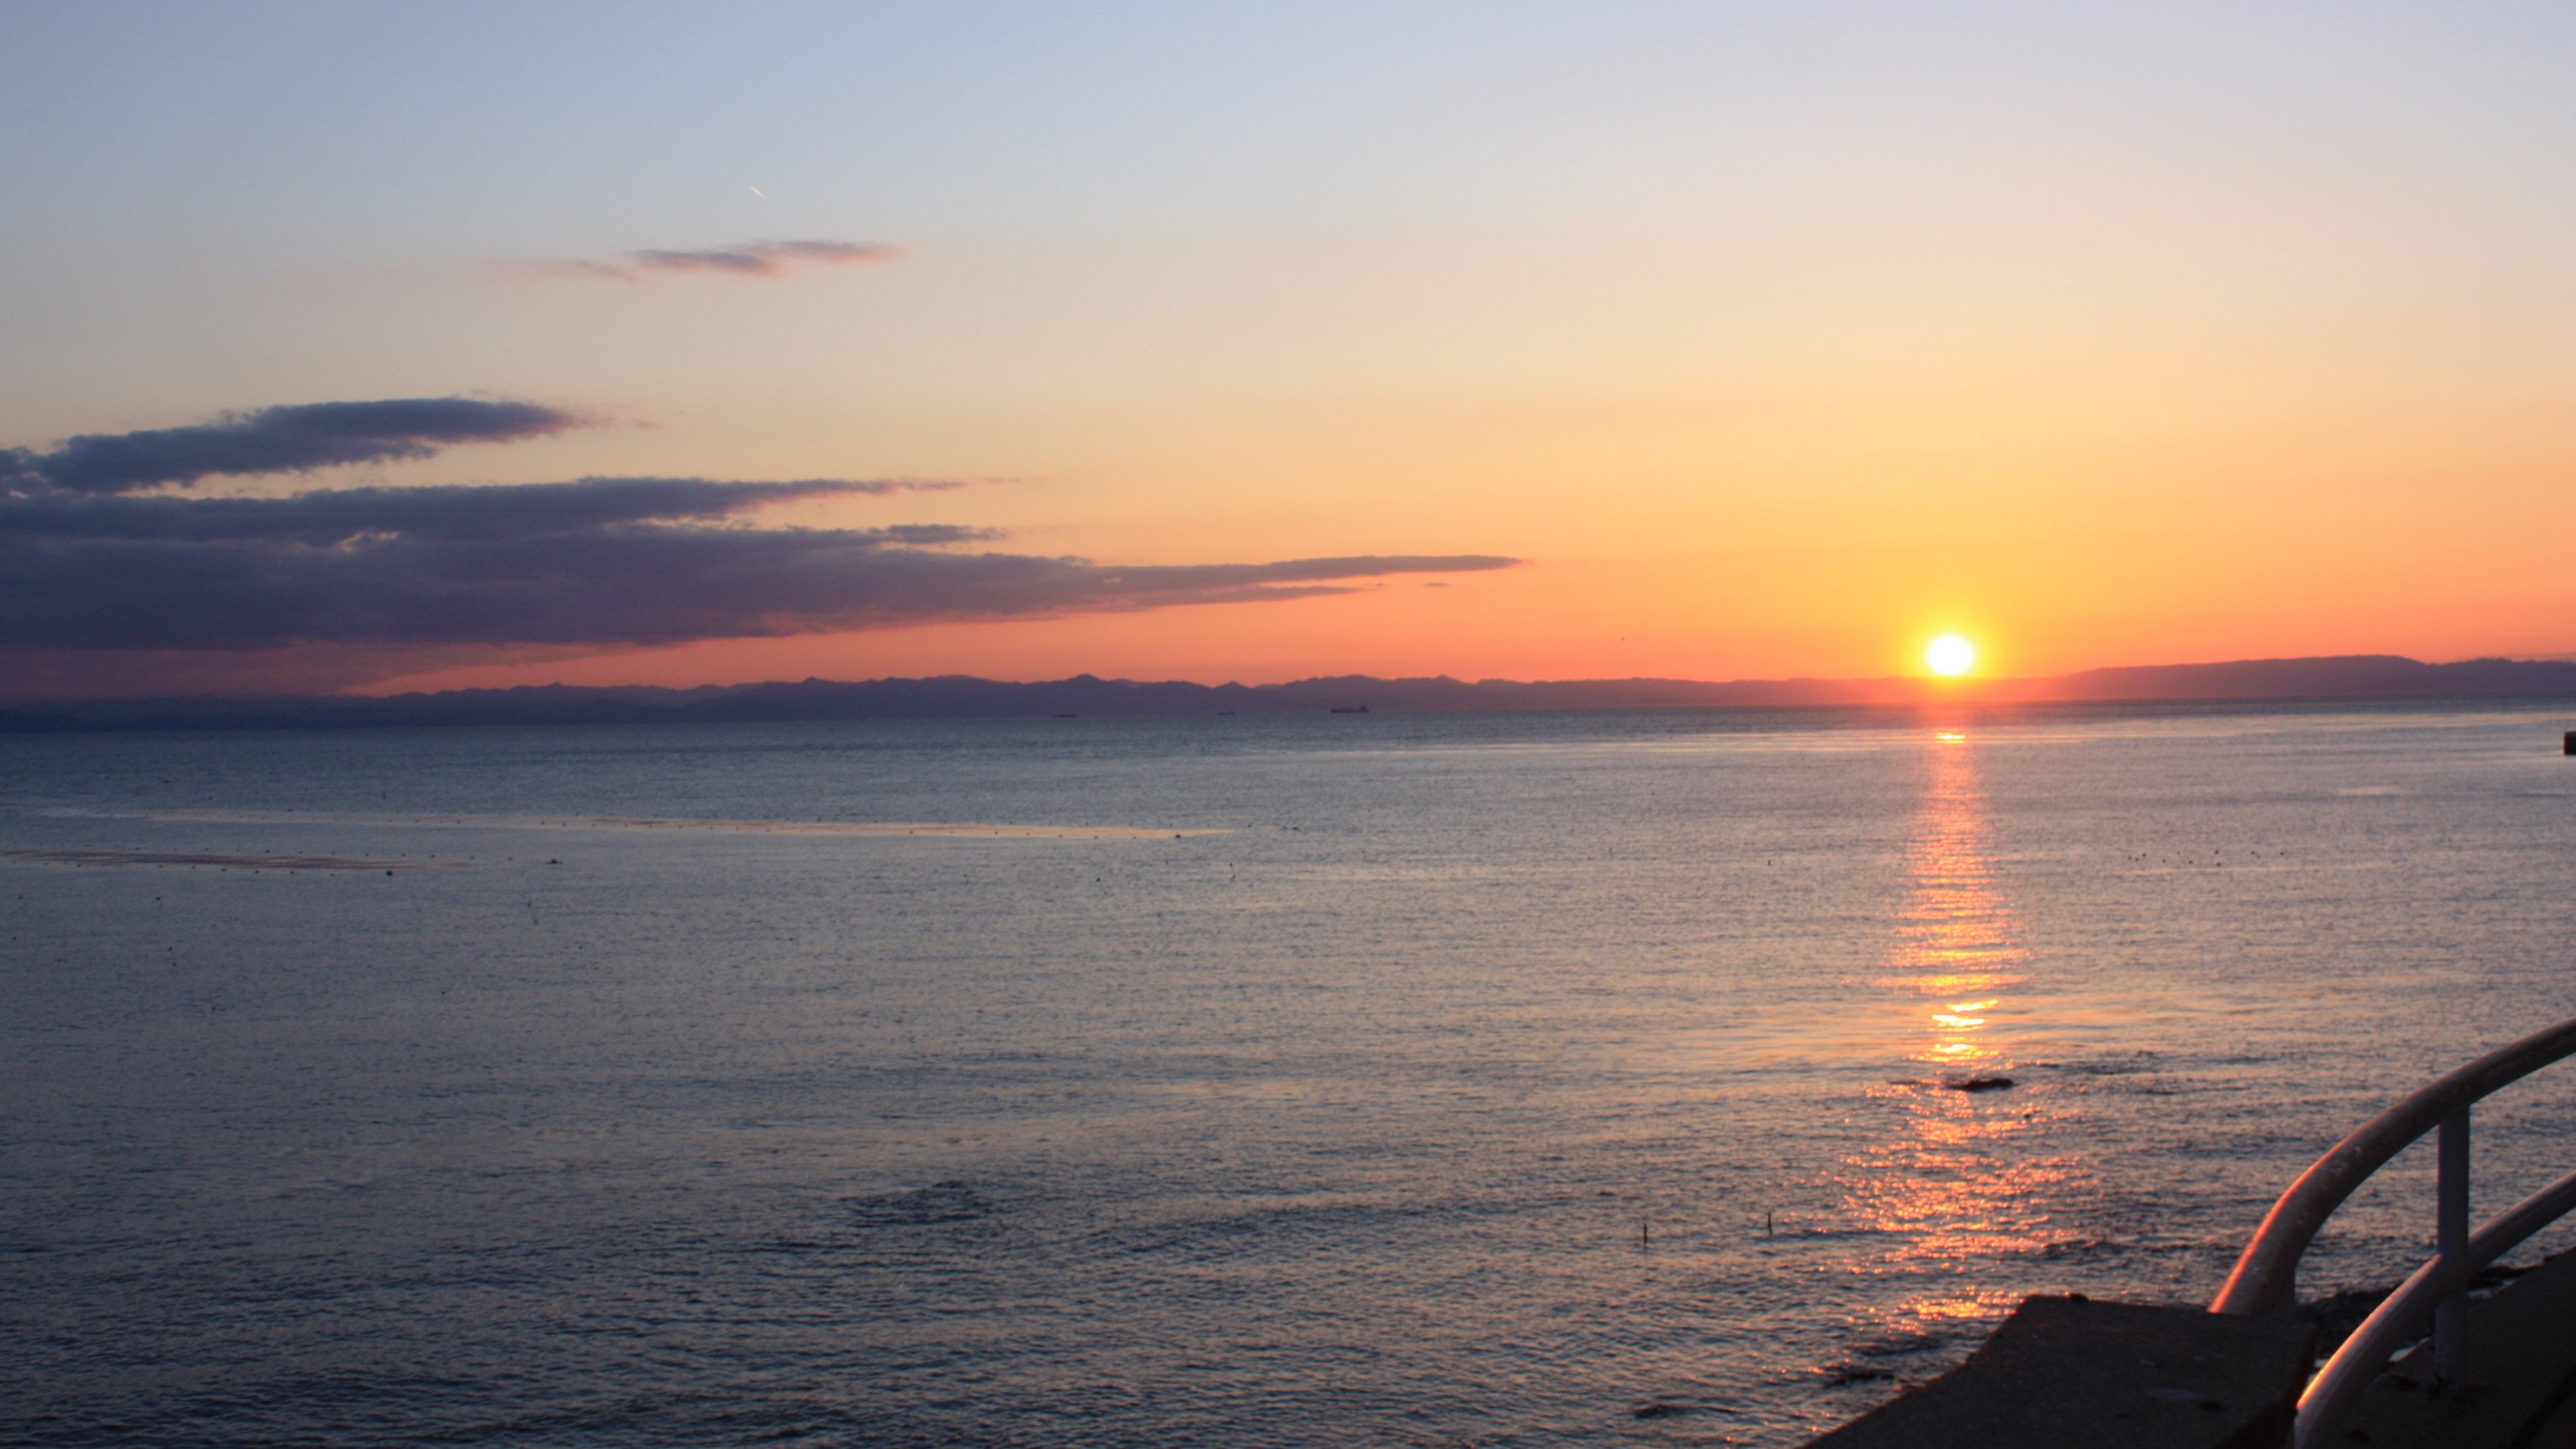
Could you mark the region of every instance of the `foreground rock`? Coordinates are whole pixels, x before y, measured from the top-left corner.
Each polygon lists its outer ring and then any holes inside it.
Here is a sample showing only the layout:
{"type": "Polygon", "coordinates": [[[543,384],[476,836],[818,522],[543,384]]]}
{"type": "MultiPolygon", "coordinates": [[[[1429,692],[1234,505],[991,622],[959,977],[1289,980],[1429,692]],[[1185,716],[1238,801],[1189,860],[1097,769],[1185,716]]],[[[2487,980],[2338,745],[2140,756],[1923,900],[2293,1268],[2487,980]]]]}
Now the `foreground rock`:
{"type": "Polygon", "coordinates": [[[2091,1302],[2079,1297],[2029,1297],[1961,1367],[1814,1441],[1814,1449],[2255,1449],[2287,1445],[2296,1403],[2312,1364],[2315,1329],[2297,1320],[2223,1316],[2194,1309],[2091,1302]]]}

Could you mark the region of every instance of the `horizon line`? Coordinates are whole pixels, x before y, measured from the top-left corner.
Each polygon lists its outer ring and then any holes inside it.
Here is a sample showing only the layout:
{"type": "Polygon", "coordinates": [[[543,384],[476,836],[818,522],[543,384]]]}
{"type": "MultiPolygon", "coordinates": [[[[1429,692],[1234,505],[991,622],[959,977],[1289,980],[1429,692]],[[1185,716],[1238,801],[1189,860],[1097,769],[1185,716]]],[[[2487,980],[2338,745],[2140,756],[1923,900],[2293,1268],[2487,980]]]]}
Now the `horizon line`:
{"type": "Polygon", "coordinates": [[[2299,656],[2170,665],[2103,666],[2060,675],[1965,678],[1920,675],[1708,681],[1641,676],[1563,680],[1460,679],[1454,676],[1320,676],[1256,685],[1120,679],[1084,673],[1043,681],[996,680],[972,675],[783,680],[689,686],[529,684],[376,695],[165,696],[0,700],[0,730],[23,733],[106,729],[271,728],[464,724],[992,718],[1312,712],[1436,713],[1680,709],[2263,703],[2459,698],[2576,698],[2576,659],[2491,656],[2442,663],[2378,654],[2299,656]]]}

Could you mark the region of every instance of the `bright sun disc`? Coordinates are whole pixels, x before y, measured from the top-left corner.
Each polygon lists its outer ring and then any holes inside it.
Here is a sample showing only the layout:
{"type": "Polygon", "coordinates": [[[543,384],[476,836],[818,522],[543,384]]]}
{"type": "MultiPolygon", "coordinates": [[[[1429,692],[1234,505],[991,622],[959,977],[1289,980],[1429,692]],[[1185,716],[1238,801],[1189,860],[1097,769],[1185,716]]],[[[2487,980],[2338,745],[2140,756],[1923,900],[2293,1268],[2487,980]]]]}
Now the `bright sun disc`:
{"type": "Polygon", "coordinates": [[[1974,647],[1968,640],[1956,635],[1945,635],[1931,642],[1926,657],[1929,668],[1936,674],[1955,677],[1966,673],[1973,664],[1975,655],[1974,647]]]}

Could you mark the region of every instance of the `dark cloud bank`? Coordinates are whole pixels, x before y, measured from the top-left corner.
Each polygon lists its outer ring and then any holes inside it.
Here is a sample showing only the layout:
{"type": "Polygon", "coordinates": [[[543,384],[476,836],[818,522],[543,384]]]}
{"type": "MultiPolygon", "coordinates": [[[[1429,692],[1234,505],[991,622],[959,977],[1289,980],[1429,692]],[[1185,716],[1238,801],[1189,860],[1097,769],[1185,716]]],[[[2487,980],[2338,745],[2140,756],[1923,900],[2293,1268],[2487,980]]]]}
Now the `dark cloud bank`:
{"type": "MultiPolygon", "coordinates": [[[[0,477],[0,660],[17,659],[21,679],[98,680],[100,660],[69,670],[44,657],[122,651],[140,676],[115,693],[144,690],[178,658],[325,650],[343,678],[385,677],[429,649],[484,646],[619,647],[894,626],[1281,600],[1348,591],[1369,578],[1504,568],[1516,560],[1482,555],[1358,556],[1265,562],[1117,567],[1088,560],[993,551],[994,531],[933,522],[860,529],[760,527],[745,516],[778,503],[946,487],[906,481],[731,482],[696,478],[591,478],[538,485],[326,488],[286,497],[196,497],[139,490],[208,478],[426,455],[450,443],[547,435],[581,420],[534,404],[445,398],[273,408],[193,427],[73,438],[49,453],[13,450],[0,477]]],[[[243,684],[280,677],[246,657],[243,684]]],[[[59,690],[21,684],[19,697],[59,690]]]]}
{"type": "Polygon", "coordinates": [[[932,523],[856,530],[709,526],[777,501],[886,491],[869,482],[729,483],[698,479],[594,478],[555,484],[320,491],[282,499],[30,497],[0,501],[0,647],[255,650],[304,643],[663,644],[705,638],[771,636],[896,624],[1285,599],[1348,589],[1347,581],[1392,574],[1492,569],[1511,560],[1479,556],[1364,556],[1248,564],[1112,567],[1080,559],[951,549],[991,538],[984,530],[932,523]]]}

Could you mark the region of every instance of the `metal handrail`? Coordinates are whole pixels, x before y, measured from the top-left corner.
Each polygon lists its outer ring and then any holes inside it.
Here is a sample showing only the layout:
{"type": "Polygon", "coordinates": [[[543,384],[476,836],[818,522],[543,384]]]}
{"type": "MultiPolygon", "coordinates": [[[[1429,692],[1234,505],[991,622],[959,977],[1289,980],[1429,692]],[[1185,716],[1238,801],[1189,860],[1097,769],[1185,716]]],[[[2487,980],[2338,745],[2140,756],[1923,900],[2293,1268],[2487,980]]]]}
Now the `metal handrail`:
{"type": "Polygon", "coordinates": [[[2468,1242],[2463,1264],[2454,1269],[2454,1259],[2438,1256],[2418,1268],[2350,1334],[2302,1394],[2298,1404],[2295,1443],[2301,1446],[2336,1429],[2357,1398],[2400,1347],[2420,1335],[2441,1304],[2466,1290],[2471,1278],[2542,1228],[2576,1208],[2576,1173],[2571,1173],[2524,1200],[2480,1230],[2468,1242]]]}
{"type": "Polygon", "coordinates": [[[2523,1077],[2576,1053],[2576,1020],[2570,1020],[2489,1053],[2412,1093],[2351,1133],[2311,1165],[2271,1208],[2211,1306],[2213,1313],[2243,1315],[2288,1314],[2296,1308],[2296,1265],[2329,1215],[2373,1172],[2428,1132],[2441,1129],[2437,1190],[2438,1254],[2402,1284],[2338,1350],[2300,1399],[2296,1438],[2300,1446],[2329,1431],[2398,1345],[2434,1318],[2437,1364],[2445,1377],[2458,1377],[2463,1360],[2457,1316],[2471,1275],[2576,1205],[2576,1173],[2543,1189],[2471,1236],[2467,1229],[2469,1130],[2473,1103],[2523,1077]]]}
{"type": "Polygon", "coordinates": [[[2567,1021],[2481,1057],[2409,1095],[2348,1135],[2310,1166],[2271,1208],[2211,1305],[2212,1312],[2243,1315],[2286,1314],[2295,1309],[2297,1263],[2326,1219],[2374,1171],[2439,1124],[2500,1088],[2576,1052],[2576,1020],[2567,1021]]]}

